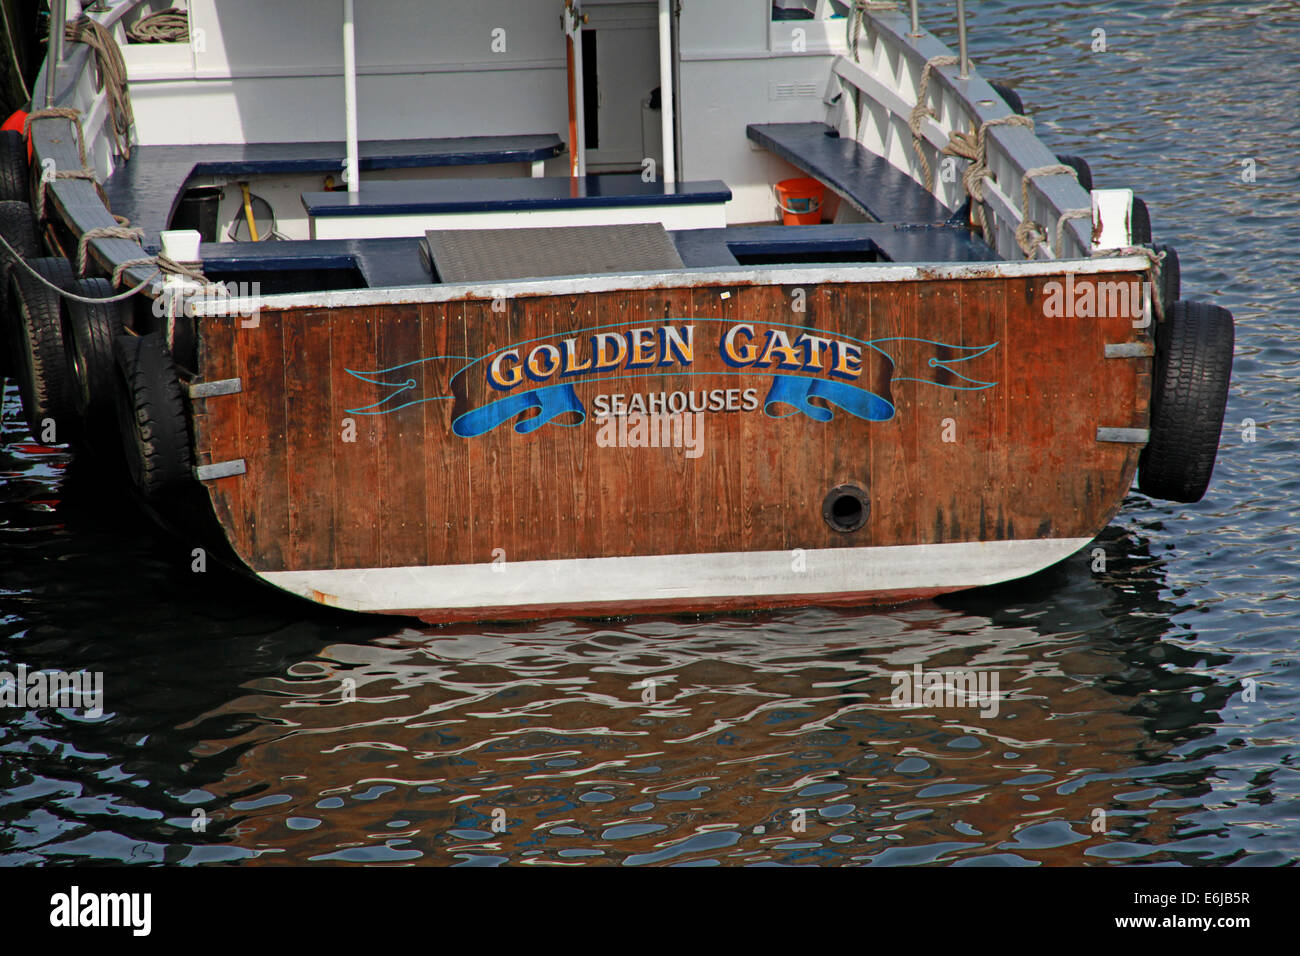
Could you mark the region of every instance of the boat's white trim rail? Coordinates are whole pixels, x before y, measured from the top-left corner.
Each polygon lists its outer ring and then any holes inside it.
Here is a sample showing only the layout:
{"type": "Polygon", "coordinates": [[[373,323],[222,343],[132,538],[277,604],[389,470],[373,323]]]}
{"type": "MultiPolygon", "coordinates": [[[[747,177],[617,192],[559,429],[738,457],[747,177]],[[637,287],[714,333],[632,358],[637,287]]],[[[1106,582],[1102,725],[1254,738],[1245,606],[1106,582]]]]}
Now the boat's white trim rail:
{"type": "Polygon", "coordinates": [[[764,286],[811,287],[822,285],[996,278],[1000,277],[1078,275],[1147,271],[1151,263],[1144,254],[1074,260],[865,265],[828,267],[690,268],[668,273],[646,273],[581,276],[505,282],[377,288],[239,298],[199,298],[192,303],[195,316],[248,315],[262,309],[331,308],[429,303],[464,300],[576,295],[625,290],[764,286]]]}

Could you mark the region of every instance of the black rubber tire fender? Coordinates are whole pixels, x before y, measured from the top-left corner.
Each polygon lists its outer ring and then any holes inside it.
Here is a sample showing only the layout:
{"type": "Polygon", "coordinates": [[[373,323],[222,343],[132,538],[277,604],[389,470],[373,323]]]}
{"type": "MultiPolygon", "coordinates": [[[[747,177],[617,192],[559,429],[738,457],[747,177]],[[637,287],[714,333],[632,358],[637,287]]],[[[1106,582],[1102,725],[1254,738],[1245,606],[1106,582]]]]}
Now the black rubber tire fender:
{"type": "MultiPolygon", "coordinates": [[[[74,437],[76,420],[73,386],[64,337],[63,298],[20,264],[10,270],[7,282],[6,301],[9,319],[11,357],[22,398],[25,417],[33,438],[42,443],[66,443],[74,437]],[[52,440],[47,440],[47,423],[51,420],[56,424],[52,440]]],[[[48,282],[69,291],[76,279],[71,264],[60,258],[36,258],[25,263],[48,282]]]]}
{"type": "Polygon", "coordinates": [[[1150,497],[1186,503],[1201,501],[1209,484],[1216,459],[1226,405],[1233,358],[1234,324],[1230,311],[1207,303],[1178,301],[1169,316],[1157,328],[1149,441],[1139,457],[1138,490],[1150,497]]]}
{"type": "MultiPolygon", "coordinates": [[[[99,438],[107,426],[112,427],[117,408],[116,392],[120,379],[114,345],[116,337],[124,332],[128,307],[122,302],[85,303],[69,299],[64,306],[65,334],[74,386],[74,406],[89,436],[99,438]]],[[[72,291],[85,298],[106,299],[114,296],[115,291],[110,282],[101,278],[79,279],[72,291]]]]}
{"type": "Polygon", "coordinates": [[[1153,246],[1154,252],[1165,254],[1160,266],[1158,291],[1165,316],[1171,315],[1174,307],[1181,297],[1181,278],[1180,261],[1176,250],[1170,245],[1157,244],[1153,246]]]}
{"type": "Polygon", "coordinates": [[[118,424],[129,473],[137,488],[149,498],[190,479],[192,458],[189,429],[179,381],[173,362],[160,333],[144,335],[119,334],[113,342],[122,385],[118,390],[118,424]]]}
{"type": "MultiPolygon", "coordinates": [[[[28,203],[21,201],[0,201],[0,235],[25,261],[40,257],[42,253],[37,222],[28,203]]],[[[8,273],[15,267],[14,255],[0,246],[0,278],[7,284],[8,273]]]]}
{"type": "Polygon", "coordinates": [[[1067,154],[1057,155],[1058,162],[1075,170],[1079,184],[1084,190],[1090,192],[1094,187],[1093,175],[1089,164],[1083,157],[1067,154]]]}
{"type": "Polygon", "coordinates": [[[1134,196],[1130,217],[1131,237],[1134,246],[1148,245],[1152,243],[1153,236],[1149,211],[1147,206],[1141,198],[1134,196]]]}
{"type": "MultiPolygon", "coordinates": [[[[41,253],[36,226],[29,204],[19,201],[0,201],[0,234],[23,260],[36,258],[41,253]]],[[[7,297],[8,276],[15,263],[13,255],[0,246],[0,301],[0,339],[0,375],[12,375],[17,368],[12,355],[14,335],[11,329],[12,318],[7,297]]]]}
{"type": "Polygon", "coordinates": [[[20,133],[13,130],[0,131],[0,201],[30,201],[29,167],[26,138],[20,133]]]}
{"type": "MultiPolygon", "coordinates": [[[[25,259],[40,257],[41,248],[36,220],[30,205],[25,201],[0,201],[0,234],[25,259]]],[[[6,267],[11,264],[12,256],[7,250],[0,249],[6,262],[6,267]]]]}
{"type": "Polygon", "coordinates": [[[1015,114],[1026,115],[1023,103],[1018,93],[1010,85],[997,81],[990,81],[989,85],[993,88],[1015,114]]]}

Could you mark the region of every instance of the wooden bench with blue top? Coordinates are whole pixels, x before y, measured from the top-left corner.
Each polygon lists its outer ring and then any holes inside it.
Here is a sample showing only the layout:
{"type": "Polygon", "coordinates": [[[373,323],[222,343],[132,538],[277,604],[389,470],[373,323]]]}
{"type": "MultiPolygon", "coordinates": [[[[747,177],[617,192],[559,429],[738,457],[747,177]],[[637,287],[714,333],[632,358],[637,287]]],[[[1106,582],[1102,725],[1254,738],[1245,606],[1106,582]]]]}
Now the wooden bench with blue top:
{"type": "Polygon", "coordinates": [[[671,236],[686,268],[718,268],[773,264],[830,264],[992,262],[1001,258],[984,241],[964,227],[940,224],[922,226],[880,223],[832,225],[784,226],[753,226],[673,232],[671,236]]]}
{"type": "Polygon", "coordinates": [[[747,127],[748,138],[768,151],[822,182],[856,209],[877,222],[927,224],[952,222],[953,213],[910,177],[854,140],[842,138],[835,129],[822,122],[805,123],[753,124],[747,127]]]}
{"type": "MultiPolygon", "coordinates": [[[[160,230],[167,229],[187,183],[200,177],[227,178],[282,174],[342,173],[347,147],[341,142],[307,143],[272,143],[195,146],[139,146],[103,185],[114,213],[127,216],[133,224],[146,230],[146,245],[156,247],[160,230]]],[[[358,153],[361,173],[385,170],[527,163],[538,176],[540,164],[565,152],[564,142],[552,134],[515,135],[362,142],[358,153]]]]}
{"type": "Polygon", "coordinates": [[[722,181],[680,182],[673,185],[644,181],[639,174],[606,174],[581,177],[378,181],[363,181],[357,194],[339,191],[303,193],[302,201],[312,223],[312,238],[327,239],[421,236],[432,229],[586,226],[658,222],[668,229],[720,228],[726,225],[725,204],[733,198],[730,190],[722,181]]]}

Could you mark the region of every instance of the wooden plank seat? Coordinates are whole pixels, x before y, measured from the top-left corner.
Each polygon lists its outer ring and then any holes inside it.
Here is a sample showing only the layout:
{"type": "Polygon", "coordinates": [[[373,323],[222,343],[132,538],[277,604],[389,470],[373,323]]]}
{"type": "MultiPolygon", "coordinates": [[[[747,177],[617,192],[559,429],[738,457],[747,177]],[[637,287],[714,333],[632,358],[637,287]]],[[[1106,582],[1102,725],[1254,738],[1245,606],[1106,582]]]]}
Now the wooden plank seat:
{"type": "Polygon", "coordinates": [[[862,224],[790,226],[752,226],[678,232],[671,234],[686,267],[732,267],[744,264],[811,263],[843,262],[926,263],[998,261],[1000,256],[981,239],[963,227],[946,225],[912,226],[908,225],[868,223],[862,224]]]}
{"type": "Polygon", "coordinates": [[[362,182],[359,192],[304,192],[302,202],[311,219],[313,238],[369,238],[383,236],[422,236],[430,229],[491,228],[602,225],[637,222],[660,222],[667,228],[696,228],[725,226],[724,204],[732,198],[732,192],[720,181],[682,182],[671,186],[642,180],[638,174],[605,174],[574,179],[570,177],[362,182]]]}
{"type": "MultiPolygon", "coordinates": [[[[200,177],[248,177],[272,174],[341,172],[347,148],[340,142],[270,143],[194,146],[141,146],[133,148],[131,156],[103,183],[114,213],[124,215],[146,231],[146,245],[156,251],[159,231],[166,229],[187,182],[200,177]]],[[[360,167],[362,171],[540,162],[563,154],[566,145],[554,134],[487,136],[369,142],[360,143],[360,167]]]]}
{"type": "Polygon", "coordinates": [[[954,213],[907,175],[853,140],[840,137],[835,129],[822,122],[805,123],[753,124],[747,127],[747,138],[825,184],[832,190],[871,219],[884,223],[946,223],[954,213]]]}

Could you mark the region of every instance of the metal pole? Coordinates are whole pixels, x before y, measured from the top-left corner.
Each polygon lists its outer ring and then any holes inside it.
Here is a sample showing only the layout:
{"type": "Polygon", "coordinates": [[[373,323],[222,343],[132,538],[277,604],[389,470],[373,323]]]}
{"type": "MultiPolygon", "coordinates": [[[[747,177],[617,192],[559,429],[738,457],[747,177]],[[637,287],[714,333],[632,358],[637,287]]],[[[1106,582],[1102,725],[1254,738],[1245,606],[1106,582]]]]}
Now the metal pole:
{"type": "Polygon", "coordinates": [[[582,29],[585,19],[576,0],[566,0],[563,22],[563,28],[566,38],[566,53],[569,123],[570,177],[575,180],[586,175],[585,102],[585,91],[582,40],[582,29]]]}
{"type": "Polygon", "coordinates": [[[354,0],[343,0],[343,44],[345,95],[345,110],[348,193],[357,194],[360,186],[357,88],[357,69],[356,65],[354,0]]]}
{"type": "Polygon", "coordinates": [[[61,63],[66,22],[66,0],[51,0],[48,47],[46,65],[46,107],[53,107],[57,93],[57,67],[61,63]]]}
{"type": "Polygon", "coordinates": [[[662,182],[670,186],[676,183],[675,126],[671,17],[669,0],[659,0],[660,87],[661,95],[663,155],[662,182]]]}
{"type": "Polygon", "coordinates": [[[911,0],[910,4],[911,22],[911,31],[910,36],[915,37],[920,37],[918,0],[911,0]]]}
{"type": "Polygon", "coordinates": [[[965,0],[957,0],[957,7],[960,61],[960,78],[965,79],[969,78],[970,68],[967,35],[965,0]]]}

